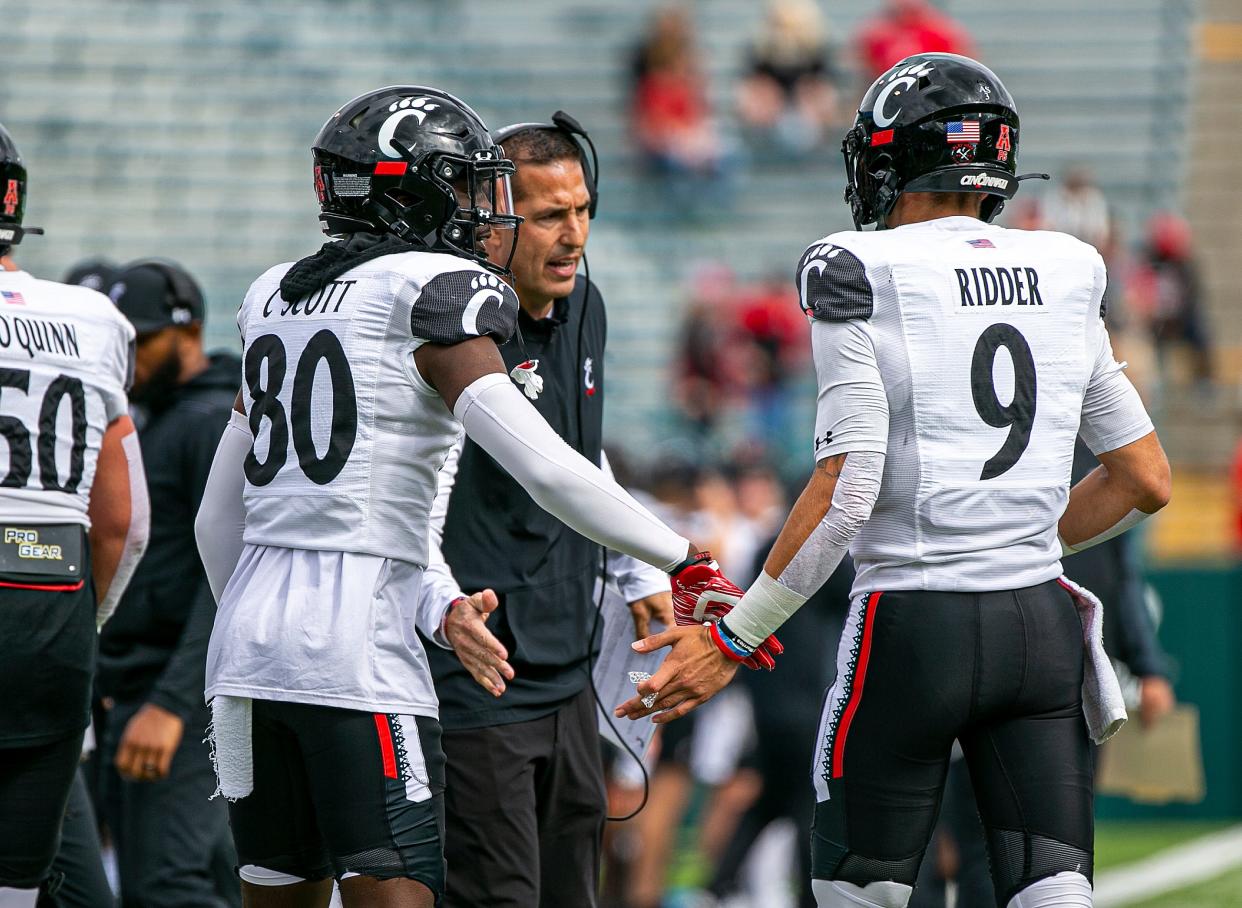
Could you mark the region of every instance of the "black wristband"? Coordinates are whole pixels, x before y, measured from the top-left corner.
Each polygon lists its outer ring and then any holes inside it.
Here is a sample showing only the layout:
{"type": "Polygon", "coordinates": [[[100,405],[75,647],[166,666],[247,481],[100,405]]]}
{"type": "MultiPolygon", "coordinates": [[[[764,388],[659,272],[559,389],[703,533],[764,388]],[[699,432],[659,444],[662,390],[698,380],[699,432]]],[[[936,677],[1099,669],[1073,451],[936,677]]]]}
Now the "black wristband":
{"type": "Polygon", "coordinates": [[[702,551],[682,561],[668,572],[669,576],[674,577],[686,569],[697,564],[714,561],[713,556],[709,551],[702,551]]]}

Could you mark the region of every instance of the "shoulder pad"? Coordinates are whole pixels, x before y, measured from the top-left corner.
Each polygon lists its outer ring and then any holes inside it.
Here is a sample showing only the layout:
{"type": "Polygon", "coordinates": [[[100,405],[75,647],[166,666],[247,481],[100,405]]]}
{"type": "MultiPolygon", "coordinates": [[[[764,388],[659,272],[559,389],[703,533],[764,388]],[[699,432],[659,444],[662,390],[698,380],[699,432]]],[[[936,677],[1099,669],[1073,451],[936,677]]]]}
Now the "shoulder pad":
{"type": "Polygon", "coordinates": [[[811,317],[826,321],[847,321],[853,319],[870,319],[874,308],[872,288],[863,264],[854,253],[826,239],[811,245],[804,254],[798,265],[796,277],[801,307],[811,317]]]}
{"type": "Polygon", "coordinates": [[[500,343],[506,342],[515,330],[519,303],[515,292],[498,277],[484,270],[462,269],[440,272],[426,282],[411,308],[411,331],[414,336],[437,344],[452,345],[477,336],[491,335],[500,343]]]}

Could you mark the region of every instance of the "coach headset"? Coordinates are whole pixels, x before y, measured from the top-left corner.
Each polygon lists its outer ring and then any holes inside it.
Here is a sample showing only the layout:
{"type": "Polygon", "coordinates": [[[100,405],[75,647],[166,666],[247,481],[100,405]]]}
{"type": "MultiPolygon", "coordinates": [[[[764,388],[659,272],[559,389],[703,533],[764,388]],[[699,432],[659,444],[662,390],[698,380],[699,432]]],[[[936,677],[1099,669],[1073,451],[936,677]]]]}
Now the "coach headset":
{"type": "Polygon", "coordinates": [[[534,122],[525,122],[508,125],[493,132],[492,137],[494,144],[502,146],[505,141],[522,132],[533,130],[556,132],[566,136],[577,149],[589,197],[588,215],[591,220],[596,216],[598,201],[598,158],[596,149],[587,132],[576,119],[562,110],[558,110],[552,115],[550,123],[534,122]]]}

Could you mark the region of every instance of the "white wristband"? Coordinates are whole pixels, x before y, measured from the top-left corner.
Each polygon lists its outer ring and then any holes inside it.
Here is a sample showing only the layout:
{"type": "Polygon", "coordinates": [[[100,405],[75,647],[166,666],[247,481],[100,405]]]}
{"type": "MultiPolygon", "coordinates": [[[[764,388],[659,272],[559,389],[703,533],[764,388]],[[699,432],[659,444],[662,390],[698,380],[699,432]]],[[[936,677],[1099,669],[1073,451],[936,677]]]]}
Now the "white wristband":
{"type": "Polygon", "coordinates": [[[807,597],[790,590],[771,577],[765,572],[761,572],[739,602],[726,616],[729,631],[753,650],[765,641],[782,624],[806,602],[807,597]]]}
{"type": "Polygon", "coordinates": [[[1069,545],[1058,534],[1058,540],[1062,548],[1061,557],[1077,553],[1113,538],[1125,532],[1152,515],[1133,508],[1127,515],[1107,530],[1089,539],[1074,545],[1069,545]]]}

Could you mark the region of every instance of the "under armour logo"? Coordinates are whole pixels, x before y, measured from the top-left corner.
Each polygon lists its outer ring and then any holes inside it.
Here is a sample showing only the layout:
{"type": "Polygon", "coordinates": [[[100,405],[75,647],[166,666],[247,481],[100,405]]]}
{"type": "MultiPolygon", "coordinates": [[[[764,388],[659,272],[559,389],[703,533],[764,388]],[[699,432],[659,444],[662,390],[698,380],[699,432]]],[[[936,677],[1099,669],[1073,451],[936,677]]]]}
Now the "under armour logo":
{"type": "Polygon", "coordinates": [[[831,431],[826,431],[823,435],[818,436],[814,439],[815,445],[815,451],[817,452],[822,448],[828,446],[833,441],[833,436],[831,431]]]}

